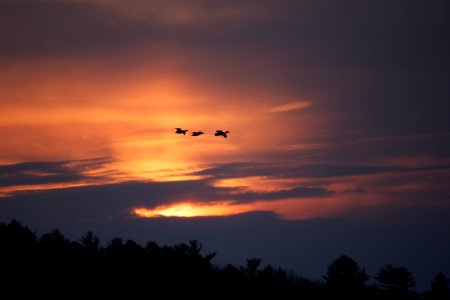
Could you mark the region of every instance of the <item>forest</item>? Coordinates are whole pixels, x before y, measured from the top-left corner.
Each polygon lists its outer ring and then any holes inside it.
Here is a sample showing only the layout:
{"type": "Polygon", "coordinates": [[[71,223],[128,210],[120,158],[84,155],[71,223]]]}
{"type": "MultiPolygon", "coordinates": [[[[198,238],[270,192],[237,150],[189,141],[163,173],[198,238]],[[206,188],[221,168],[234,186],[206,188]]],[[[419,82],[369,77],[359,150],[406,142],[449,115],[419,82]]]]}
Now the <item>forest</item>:
{"type": "Polygon", "coordinates": [[[2,298],[19,298],[25,296],[40,296],[64,298],[75,297],[91,298],[96,297],[119,297],[149,299],[179,297],[199,299],[230,298],[242,298],[311,299],[450,299],[449,278],[440,272],[430,279],[429,290],[420,293],[415,290],[414,275],[405,267],[388,264],[381,268],[377,274],[370,275],[351,257],[343,255],[330,262],[321,280],[312,280],[281,268],[263,264],[260,258],[248,258],[243,265],[217,265],[212,262],[217,253],[202,253],[202,243],[195,240],[170,246],[157,244],[153,240],[141,245],[132,240],[114,238],[103,245],[95,234],[89,231],[77,241],[69,240],[57,229],[40,236],[17,220],[6,223],[0,223],[0,265],[2,277],[0,288],[2,298]],[[373,275],[373,283],[367,283],[373,275]]]}

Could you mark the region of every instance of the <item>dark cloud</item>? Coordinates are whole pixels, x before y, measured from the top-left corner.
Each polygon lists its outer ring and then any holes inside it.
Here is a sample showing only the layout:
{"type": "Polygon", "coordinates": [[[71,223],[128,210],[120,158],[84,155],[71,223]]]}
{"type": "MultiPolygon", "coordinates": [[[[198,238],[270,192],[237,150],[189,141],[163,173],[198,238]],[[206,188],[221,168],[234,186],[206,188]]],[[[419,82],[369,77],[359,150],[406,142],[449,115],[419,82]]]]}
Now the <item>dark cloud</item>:
{"type": "MultiPolygon", "coordinates": [[[[316,152],[315,158],[321,161],[338,161],[345,164],[352,164],[366,161],[370,161],[374,164],[382,165],[386,161],[395,162],[404,166],[413,168],[420,164],[427,163],[427,158],[433,158],[435,164],[446,165],[448,160],[448,153],[450,153],[450,141],[448,132],[443,132],[407,135],[407,134],[376,136],[366,131],[343,134],[336,134],[332,139],[331,146],[316,152]],[[407,158],[415,158],[416,162],[412,159],[408,165],[406,162],[401,163],[398,159],[407,158]]],[[[392,129],[393,134],[397,129],[392,129]]]]}
{"type": "Polygon", "coordinates": [[[1,208],[0,219],[6,219],[21,216],[26,219],[43,220],[50,218],[61,221],[68,220],[75,221],[110,218],[120,218],[132,216],[130,209],[137,206],[152,207],[177,201],[196,199],[215,199],[219,197],[215,189],[200,181],[185,181],[183,182],[165,182],[161,183],[151,182],[126,182],[114,184],[95,185],[38,191],[18,192],[3,198],[0,204],[1,208]]]}
{"type": "Polygon", "coordinates": [[[108,174],[89,175],[85,172],[92,170],[97,170],[112,160],[108,158],[96,158],[92,159],[50,162],[29,162],[10,165],[0,165],[0,187],[7,187],[21,185],[34,185],[54,183],[73,183],[81,181],[91,181],[95,180],[108,179],[108,174]]]}
{"type": "Polygon", "coordinates": [[[93,3],[73,1],[0,1],[0,18],[1,22],[0,31],[1,42],[0,51],[1,58],[26,57],[73,56],[84,56],[88,54],[101,55],[107,53],[118,53],[128,48],[143,39],[152,39],[159,34],[153,28],[151,24],[132,21],[118,14],[113,10],[105,8],[93,3]]]}
{"type": "MultiPolygon", "coordinates": [[[[396,197],[400,199],[406,197],[411,201],[415,199],[418,204],[429,199],[435,203],[444,203],[449,192],[444,188],[436,189],[445,182],[449,166],[438,166],[414,168],[382,166],[315,164],[297,166],[263,163],[241,163],[221,164],[199,172],[196,174],[211,176],[202,180],[167,182],[145,182],[135,181],[110,184],[101,184],[83,173],[101,167],[107,159],[94,159],[88,160],[56,162],[26,163],[0,167],[2,178],[2,186],[51,183],[60,182],[71,183],[81,180],[90,181],[94,185],[34,191],[16,191],[3,198],[0,204],[0,220],[19,216],[26,216],[33,219],[41,219],[54,218],[64,220],[71,219],[75,222],[88,219],[119,218],[130,216],[130,209],[134,207],[150,207],[184,201],[209,202],[231,200],[237,203],[247,203],[257,201],[272,201],[284,199],[321,198],[333,196],[335,192],[327,188],[327,180],[338,177],[371,175],[388,173],[396,175],[388,177],[381,176],[371,180],[374,185],[385,186],[388,193],[382,197],[396,197]],[[273,176],[277,178],[293,179],[298,178],[314,179],[310,186],[299,186],[289,189],[261,192],[255,192],[238,188],[215,187],[210,183],[217,179],[234,178],[238,175],[239,177],[254,176],[273,176]],[[432,195],[423,190],[388,192],[406,184],[426,184],[435,184],[432,195]],[[422,174],[426,174],[430,179],[425,182],[422,174]]],[[[366,193],[365,186],[355,187],[343,193],[366,193]]]]}
{"type": "Polygon", "coordinates": [[[325,164],[314,164],[301,166],[287,173],[288,177],[322,178],[365,175],[387,173],[410,173],[423,172],[433,170],[449,169],[450,165],[437,166],[415,167],[387,166],[356,165],[325,164]]]}
{"type": "Polygon", "coordinates": [[[227,201],[233,200],[237,203],[246,203],[256,201],[271,201],[290,198],[321,197],[330,196],[332,192],[322,188],[299,187],[291,189],[267,192],[242,192],[237,188],[221,188],[211,186],[208,181],[197,180],[193,181],[161,182],[141,182],[137,181],[112,184],[99,184],[87,186],[31,191],[22,191],[11,193],[8,197],[3,197],[0,203],[0,220],[19,216],[42,219],[50,218],[63,219],[71,219],[75,222],[86,219],[119,218],[130,216],[132,207],[153,207],[178,202],[202,202],[227,201]]]}
{"type": "MultiPolygon", "coordinates": [[[[242,1],[238,3],[210,2],[193,3],[190,10],[185,11],[185,22],[177,21],[176,16],[180,7],[187,6],[181,1],[174,5],[148,2],[138,4],[143,12],[137,17],[129,16],[137,13],[124,0],[121,6],[101,5],[95,1],[0,1],[3,24],[2,35],[7,43],[1,43],[10,49],[9,54],[24,52],[64,52],[89,51],[99,47],[107,52],[124,46],[128,47],[136,43],[165,41],[180,47],[190,55],[191,50],[211,54],[210,58],[219,63],[224,61],[214,59],[214,53],[225,55],[223,59],[233,58],[245,63],[245,58],[270,57],[290,75],[300,74],[300,70],[323,69],[370,67],[375,71],[381,68],[400,69],[420,67],[433,68],[448,64],[449,60],[442,60],[450,46],[448,39],[448,2],[443,0],[424,5],[421,1],[400,1],[395,4],[385,1],[372,1],[362,4],[357,1],[348,1],[344,4],[331,1],[242,1]]],[[[302,77],[302,81],[310,80],[302,77]]]]}
{"type": "Polygon", "coordinates": [[[286,178],[329,178],[349,176],[364,175],[387,173],[412,173],[424,171],[449,169],[450,166],[445,164],[436,166],[413,167],[391,166],[380,166],[368,165],[346,164],[323,163],[309,164],[298,164],[264,163],[255,162],[251,163],[233,163],[217,164],[209,168],[193,173],[196,175],[210,176],[211,180],[217,179],[239,177],[264,176],[272,176],[286,178]]]}
{"type": "Polygon", "coordinates": [[[188,34],[180,42],[189,54],[189,49],[198,54],[189,55],[189,59],[193,60],[197,74],[204,74],[204,78],[218,78],[219,88],[226,83],[233,87],[242,84],[258,87],[269,86],[278,88],[281,93],[288,90],[290,94],[311,97],[316,111],[323,114],[333,127],[330,137],[358,129],[370,134],[399,134],[444,131],[450,130],[446,115],[450,108],[447,100],[450,96],[446,80],[449,76],[450,60],[446,53],[450,52],[450,18],[448,1],[437,1],[425,5],[422,1],[371,1],[362,3],[357,1],[336,2],[328,1],[302,1],[297,3],[289,2],[280,3],[283,19],[275,18],[249,24],[238,24],[216,28],[213,36],[205,32],[197,36],[188,34]]]}
{"type": "Polygon", "coordinates": [[[300,187],[290,189],[282,190],[271,192],[247,192],[235,194],[227,198],[237,199],[241,202],[266,201],[272,200],[289,199],[295,198],[295,199],[307,197],[323,197],[328,196],[334,194],[333,192],[324,188],[300,187]]]}

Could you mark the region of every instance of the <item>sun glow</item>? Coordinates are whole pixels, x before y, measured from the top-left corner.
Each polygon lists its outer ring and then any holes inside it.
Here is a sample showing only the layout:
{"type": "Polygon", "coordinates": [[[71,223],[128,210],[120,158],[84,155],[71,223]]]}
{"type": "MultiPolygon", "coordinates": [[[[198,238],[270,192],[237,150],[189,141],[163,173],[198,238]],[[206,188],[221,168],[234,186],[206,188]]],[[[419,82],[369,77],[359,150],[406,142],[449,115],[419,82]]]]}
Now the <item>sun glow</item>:
{"type": "Polygon", "coordinates": [[[360,206],[371,205],[369,200],[363,203],[359,203],[361,195],[356,199],[347,196],[342,198],[339,195],[335,197],[329,197],[319,200],[315,197],[305,198],[283,199],[272,201],[259,201],[244,203],[238,203],[234,201],[226,200],[218,202],[197,203],[193,202],[182,202],[158,206],[153,208],[141,207],[132,208],[131,213],[140,218],[177,217],[185,218],[196,217],[221,217],[253,212],[271,212],[279,218],[287,220],[305,220],[314,218],[330,216],[340,212],[341,213],[356,205],[360,206]]]}
{"type": "Polygon", "coordinates": [[[147,218],[164,217],[193,217],[216,216],[226,216],[248,212],[254,210],[253,206],[246,204],[234,204],[230,202],[196,203],[183,202],[170,205],[159,206],[153,209],[145,208],[134,208],[133,213],[138,216],[147,218]]]}
{"type": "Polygon", "coordinates": [[[302,179],[296,179],[277,178],[266,176],[251,176],[249,177],[241,177],[220,179],[213,182],[213,187],[226,188],[234,188],[239,187],[239,190],[234,193],[246,192],[250,191],[255,192],[268,192],[294,188],[306,180],[302,179]]]}
{"type": "Polygon", "coordinates": [[[260,201],[245,203],[238,203],[231,201],[211,202],[207,203],[189,202],[174,203],[169,205],[163,205],[152,208],[140,207],[132,208],[131,212],[136,216],[142,218],[175,217],[189,218],[190,217],[211,217],[228,216],[252,212],[272,212],[281,219],[294,220],[303,220],[332,215],[342,211],[349,207],[355,206],[355,201],[346,198],[338,199],[331,197],[319,200],[313,197],[312,198],[290,199],[282,199],[274,201],[260,201]]]}

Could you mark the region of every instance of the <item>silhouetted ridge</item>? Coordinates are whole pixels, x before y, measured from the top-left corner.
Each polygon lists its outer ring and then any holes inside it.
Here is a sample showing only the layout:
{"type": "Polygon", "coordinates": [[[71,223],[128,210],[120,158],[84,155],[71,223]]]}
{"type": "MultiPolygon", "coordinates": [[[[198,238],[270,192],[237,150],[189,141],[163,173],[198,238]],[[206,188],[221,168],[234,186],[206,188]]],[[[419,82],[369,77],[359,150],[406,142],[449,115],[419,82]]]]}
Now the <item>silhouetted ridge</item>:
{"type": "Polygon", "coordinates": [[[323,281],[314,281],[300,277],[281,268],[276,268],[270,265],[262,266],[262,260],[258,258],[249,258],[244,265],[236,266],[229,264],[223,267],[213,265],[211,262],[217,253],[203,253],[201,243],[195,240],[171,246],[161,246],[150,240],[144,247],[134,241],[114,238],[102,246],[98,237],[92,232],[88,232],[77,241],[71,241],[56,229],[39,237],[27,227],[15,220],[9,223],[0,223],[0,264],[3,276],[2,291],[4,295],[26,296],[75,297],[98,296],[137,298],[148,293],[149,298],[159,295],[166,297],[180,296],[207,299],[229,297],[270,297],[278,299],[417,299],[449,299],[449,279],[442,273],[438,273],[431,283],[431,290],[421,294],[414,292],[415,282],[413,276],[405,267],[394,267],[390,264],[383,267],[375,277],[379,284],[367,286],[368,274],[351,258],[344,255],[332,262],[329,266],[323,281]],[[61,290],[68,294],[61,294],[61,290]]]}

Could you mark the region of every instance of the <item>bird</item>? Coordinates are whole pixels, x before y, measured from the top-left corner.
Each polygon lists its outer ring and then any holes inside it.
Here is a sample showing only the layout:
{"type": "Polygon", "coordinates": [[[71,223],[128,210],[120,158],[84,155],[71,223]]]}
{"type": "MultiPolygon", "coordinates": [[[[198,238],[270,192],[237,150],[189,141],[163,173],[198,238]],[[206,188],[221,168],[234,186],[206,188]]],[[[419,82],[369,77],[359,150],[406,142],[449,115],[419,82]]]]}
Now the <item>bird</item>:
{"type": "Polygon", "coordinates": [[[190,135],[193,136],[198,136],[204,134],[204,132],[200,131],[196,131],[198,132],[194,132],[190,135]]]}
{"type": "Polygon", "coordinates": [[[180,128],[173,128],[177,130],[176,131],[175,133],[177,134],[181,134],[185,135],[188,130],[184,130],[180,128]]]}
{"type": "Polygon", "coordinates": [[[216,130],[215,136],[224,136],[222,137],[227,138],[227,133],[229,133],[229,131],[225,131],[225,132],[221,130],[216,130]]]}

